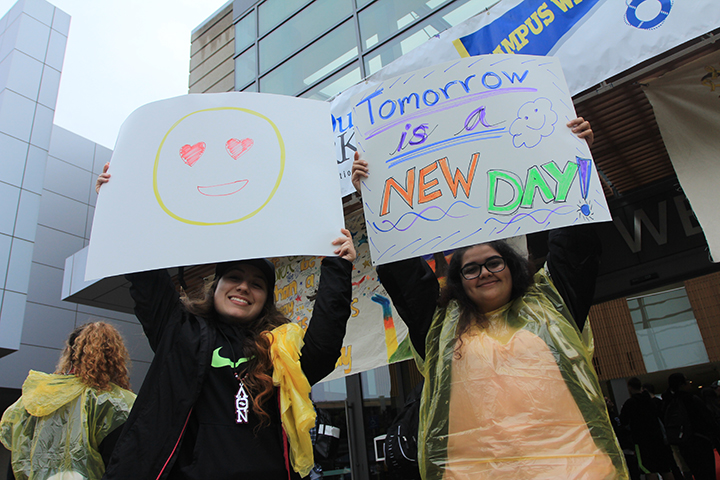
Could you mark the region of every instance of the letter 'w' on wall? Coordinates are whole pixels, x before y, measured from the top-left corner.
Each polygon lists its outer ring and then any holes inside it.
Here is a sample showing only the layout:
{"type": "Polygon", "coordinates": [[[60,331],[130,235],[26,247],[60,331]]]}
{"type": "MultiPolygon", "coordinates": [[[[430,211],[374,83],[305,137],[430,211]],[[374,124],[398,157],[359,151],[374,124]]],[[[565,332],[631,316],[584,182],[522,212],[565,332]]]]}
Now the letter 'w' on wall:
{"type": "Polygon", "coordinates": [[[352,98],[355,138],[362,158],[369,162],[370,175],[362,184],[362,198],[372,261],[376,265],[435,252],[580,223],[612,220],[587,143],[572,134],[565,124],[576,116],[559,61],[551,57],[497,54],[463,59],[419,70],[386,80],[352,98]]]}

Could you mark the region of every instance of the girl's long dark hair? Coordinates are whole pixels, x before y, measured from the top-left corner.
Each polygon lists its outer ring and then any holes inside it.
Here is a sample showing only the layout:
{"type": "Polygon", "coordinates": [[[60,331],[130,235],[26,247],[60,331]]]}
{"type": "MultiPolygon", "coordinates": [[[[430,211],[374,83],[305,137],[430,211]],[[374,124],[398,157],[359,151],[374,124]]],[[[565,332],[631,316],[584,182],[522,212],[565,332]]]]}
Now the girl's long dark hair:
{"type": "MultiPolygon", "coordinates": [[[[246,335],[242,346],[244,354],[250,359],[243,381],[252,399],[252,409],[260,419],[260,426],[268,424],[270,420],[270,416],[264,408],[264,404],[273,393],[272,366],[270,350],[273,329],[290,321],[278,311],[275,304],[273,291],[268,291],[266,301],[260,314],[257,318],[246,327],[246,335]]],[[[191,298],[184,294],[180,297],[185,307],[191,314],[215,321],[220,321],[214,306],[214,294],[220,278],[216,277],[205,285],[200,295],[196,298],[191,298]]]]}
{"type": "MultiPolygon", "coordinates": [[[[462,284],[461,270],[465,253],[476,245],[460,248],[454,252],[448,268],[446,283],[440,294],[438,305],[442,308],[447,307],[451,300],[456,300],[460,308],[460,314],[456,336],[456,355],[459,355],[459,350],[462,345],[461,337],[474,324],[483,325],[486,320],[485,315],[473,301],[467,295],[462,284]]],[[[483,244],[494,248],[506,262],[506,266],[510,271],[512,280],[511,301],[525,294],[532,282],[532,277],[527,260],[505,241],[501,240],[483,244]]]]}

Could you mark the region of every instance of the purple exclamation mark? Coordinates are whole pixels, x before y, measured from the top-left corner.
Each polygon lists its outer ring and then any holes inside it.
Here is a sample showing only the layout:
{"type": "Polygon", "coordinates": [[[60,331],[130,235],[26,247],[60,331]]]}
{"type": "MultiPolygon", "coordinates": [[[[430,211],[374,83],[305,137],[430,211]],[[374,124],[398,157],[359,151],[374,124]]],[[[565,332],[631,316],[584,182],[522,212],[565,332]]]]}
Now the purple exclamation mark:
{"type": "Polygon", "coordinates": [[[591,177],[591,165],[592,161],[591,159],[583,158],[576,156],[576,161],[579,167],[579,171],[581,195],[585,202],[580,208],[581,213],[586,216],[590,216],[590,208],[587,202],[587,198],[589,190],[589,186],[591,177]]]}

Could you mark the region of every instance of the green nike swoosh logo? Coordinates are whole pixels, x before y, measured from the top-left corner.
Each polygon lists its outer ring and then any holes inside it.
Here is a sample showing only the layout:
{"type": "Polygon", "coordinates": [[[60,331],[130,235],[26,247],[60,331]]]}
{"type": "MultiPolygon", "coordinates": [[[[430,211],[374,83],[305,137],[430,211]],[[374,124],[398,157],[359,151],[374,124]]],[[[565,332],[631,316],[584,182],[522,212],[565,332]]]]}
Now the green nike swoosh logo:
{"type": "Polygon", "coordinates": [[[240,358],[237,362],[233,362],[228,358],[222,357],[219,353],[222,347],[219,347],[213,351],[211,366],[215,368],[221,368],[227,366],[234,368],[248,361],[252,358],[240,358]]]}

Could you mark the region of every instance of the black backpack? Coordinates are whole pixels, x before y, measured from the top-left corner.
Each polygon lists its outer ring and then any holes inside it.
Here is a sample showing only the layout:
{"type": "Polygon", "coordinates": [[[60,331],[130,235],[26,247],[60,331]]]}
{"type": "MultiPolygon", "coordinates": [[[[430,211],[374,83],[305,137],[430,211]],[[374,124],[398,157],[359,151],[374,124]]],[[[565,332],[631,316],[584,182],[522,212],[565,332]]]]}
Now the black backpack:
{"type": "Polygon", "coordinates": [[[340,436],[340,429],[333,424],[330,414],[325,410],[315,407],[316,413],[316,419],[315,434],[313,440],[313,449],[316,462],[321,461],[333,460],[336,456],[339,444],[340,436]]]}
{"type": "Polygon", "coordinates": [[[682,445],[688,442],[695,434],[689,413],[682,399],[677,395],[670,400],[664,416],[664,423],[667,440],[670,445],[682,445]]]}
{"type": "Polygon", "coordinates": [[[418,446],[417,442],[419,418],[419,412],[423,382],[420,382],[409,395],[403,407],[388,428],[385,440],[385,462],[389,472],[395,473],[397,477],[410,480],[420,478],[418,462],[418,446]]]}

